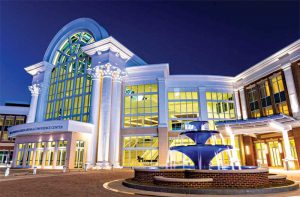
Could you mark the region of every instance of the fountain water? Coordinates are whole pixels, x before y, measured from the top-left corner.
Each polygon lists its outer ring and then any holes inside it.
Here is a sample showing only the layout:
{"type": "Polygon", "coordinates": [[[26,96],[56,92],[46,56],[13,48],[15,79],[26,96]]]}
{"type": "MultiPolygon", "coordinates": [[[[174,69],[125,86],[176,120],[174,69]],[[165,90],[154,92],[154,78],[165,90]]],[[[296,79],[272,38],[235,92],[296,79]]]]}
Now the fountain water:
{"type": "Polygon", "coordinates": [[[194,163],[195,167],[195,169],[209,169],[209,165],[211,161],[216,155],[225,150],[234,148],[230,145],[215,145],[217,144],[211,145],[205,144],[208,139],[213,136],[220,133],[218,131],[206,130],[205,131],[205,127],[207,123],[206,121],[193,121],[195,122],[190,122],[187,126],[187,131],[181,133],[180,135],[184,135],[188,137],[193,140],[196,144],[195,145],[179,146],[175,146],[170,148],[170,150],[175,150],[183,153],[189,157],[194,163]]]}

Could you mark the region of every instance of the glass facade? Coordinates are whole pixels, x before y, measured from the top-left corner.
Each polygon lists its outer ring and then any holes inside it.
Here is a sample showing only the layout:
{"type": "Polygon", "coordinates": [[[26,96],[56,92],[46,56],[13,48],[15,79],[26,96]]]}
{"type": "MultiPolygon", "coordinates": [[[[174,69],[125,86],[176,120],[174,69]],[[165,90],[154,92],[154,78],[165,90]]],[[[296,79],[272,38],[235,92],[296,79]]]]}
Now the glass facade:
{"type": "MultiPolygon", "coordinates": [[[[194,164],[192,160],[184,154],[180,152],[176,151],[169,151],[168,157],[167,160],[167,166],[173,167],[174,166],[193,166],[194,164]]],[[[169,147],[178,146],[195,145],[194,141],[187,137],[181,136],[177,137],[169,137],[169,147]]]]}
{"type": "Polygon", "coordinates": [[[273,109],[271,99],[271,94],[269,85],[269,81],[267,80],[263,80],[259,85],[260,95],[261,99],[261,103],[263,116],[266,116],[273,115],[273,109]]]}
{"type": "Polygon", "coordinates": [[[224,92],[206,92],[207,108],[209,127],[209,129],[213,130],[216,129],[215,124],[216,121],[222,121],[226,120],[235,119],[236,118],[234,102],[233,95],[232,93],[224,92]]]}
{"type": "Polygon", "coordinates": [[[257,118],[263,116],[268,116],[281,113],[284,114],[289,115],[289,110],[287,100],[288,96],[286,92],[282,74],[281,72],[278,72],[269,77],[265,78],[256,83],[250,85],[246,87],[246,93],[249,115],[250,118],[257,118]]]}
{"type": "Polygon", "coordinates": [[[131,167],[138,166],[157,166],[158,164],[158,137],[156,136],[127,136],[123,138],[123,160],[122,165],[125,166],[131,167]]]}
{"type": "Polygon", "coordinates": [[[0,142],[10,142],[14,140],[10,138],[8,136],[8,127],[20,124],[24,124],[26,119],[26,116],[16,115],[7,115],[3,114],[1,115],[0,116],[0,142]]]}
{"type": "Polygon", "coordinates": [[[186,122],[196,121],[199,117],[199,107],[198,96],[198,92],[194,91],[188,91],[180,90],[182,91],[176,90],[174,91],[169,91],[168,94],[168,109],[169,125],[169,129],[174,131],[175,130],[182,130],[182,128],[186,122]]]}
{"type": "Polygon", "coordinates": [[[17,145],[18,149],[17,150],[17,155],[16,166],[21,166],[23,165],[33,167],[33,166],[40,167],[43,165],[47,167],[51,167],[54,165],[54,161],[56,161],[56,166],[61,166],[65,165],[66,157],[66,149],[68,141],[60,140],[59,141],[41,142],[33,143],[35,142],[26,143],[22,143],[17,145]]]}
{"type": "Polygon", "coordinates": [[[142,84],[136,85],[126,86],[125,90],[124,101],[124,120],[123,122],[124,128],[145,127],[156,127],[158,124],[158,91],[157,84],[142,84]]]}
{"type": "Polygon", "coordinates": [[[274,76],[270,79],[272,85],[273,93],[274,100],[276,113],[281,113],[289,115],[289,111],[287,103],[287,96],[285,92],[284,82],[283,81],[281,73],[279,73],[274,76]]]}
{"type": "Polygon", "coordinates": [[[71,119],[86,122],[88,122],[89,118],[90,102],[92,83],[91,77],[87,73],[87,69],[91,67],[91,58],[84,53],[81,48],[82,47],[95,41],[91,34],[84,32],[77,32],[64,41],[55,53],[52,63],[55,67],[52,71],[48,96],[47,111],[46,109],[45,120],[66,119],[71,119]]]}

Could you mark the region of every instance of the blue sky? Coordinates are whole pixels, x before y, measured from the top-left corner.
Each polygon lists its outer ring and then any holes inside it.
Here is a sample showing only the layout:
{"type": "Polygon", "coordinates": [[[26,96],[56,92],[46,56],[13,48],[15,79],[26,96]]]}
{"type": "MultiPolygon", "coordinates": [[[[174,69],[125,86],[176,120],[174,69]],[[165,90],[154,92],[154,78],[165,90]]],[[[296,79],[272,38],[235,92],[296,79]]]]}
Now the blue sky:
{"type": "Polygon", "coordinates": [[[116,1],[112,2],[88,1],[40,2],[0,1],[0,103],[8,101],[30,102],[30,94],[27,87],[31,82],[31,77],[24,71],[24,67],[40,62],[51,40],[64,25],[77,18],[86,17],[94,19],[108,31],[115,38],[149,63],[170,63],[170,74],[207,74],[233,76],[237,74],[300,38],[299,1],[286,1],[240,2],[236,1],[228,2],[198,2],[192,1],[160,2],[116,1]]]}

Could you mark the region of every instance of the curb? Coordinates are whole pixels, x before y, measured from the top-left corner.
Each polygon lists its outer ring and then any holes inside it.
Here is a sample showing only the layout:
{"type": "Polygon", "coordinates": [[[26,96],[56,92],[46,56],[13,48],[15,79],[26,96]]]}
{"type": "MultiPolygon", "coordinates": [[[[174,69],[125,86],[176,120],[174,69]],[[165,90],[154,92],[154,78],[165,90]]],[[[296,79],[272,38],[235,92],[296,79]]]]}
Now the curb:
{"type": "Polygon", "coordinates": [[[293,184],[287,186],[277,187],[266,188],[252,189],[198,189],[180,188],[176,187],[172,188],[160,186],[139,185],[134,183],[131,183],[125,180],[122,183],[122,185],[127,187],[130,188],[143,190],[157,192],[175,193],[186,194],[202,194],[223,195],[231,195],[252,194],[266,194],[273,193],[286,192],[295,190],[299,189],[299,184],[294,182],[293,184]]]}

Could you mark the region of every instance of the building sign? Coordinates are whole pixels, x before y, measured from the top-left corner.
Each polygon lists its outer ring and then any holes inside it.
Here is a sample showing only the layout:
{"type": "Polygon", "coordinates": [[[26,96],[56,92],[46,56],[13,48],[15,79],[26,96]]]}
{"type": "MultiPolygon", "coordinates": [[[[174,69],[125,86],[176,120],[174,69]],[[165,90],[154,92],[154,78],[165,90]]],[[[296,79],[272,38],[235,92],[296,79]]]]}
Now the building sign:
{"type": "Polygon", "coordinates": [[[66,123],[64,122],[57,124],[57,122],[53,124],[48,124],[51,122],[46,122],[48,123],[44,123],[26,124],[18,125],[8,128],[9,132],[9,136],[12,137],[22,134],[28,134],[45,132],[64,131],[66,131],[68,127],[66,123]]]}

